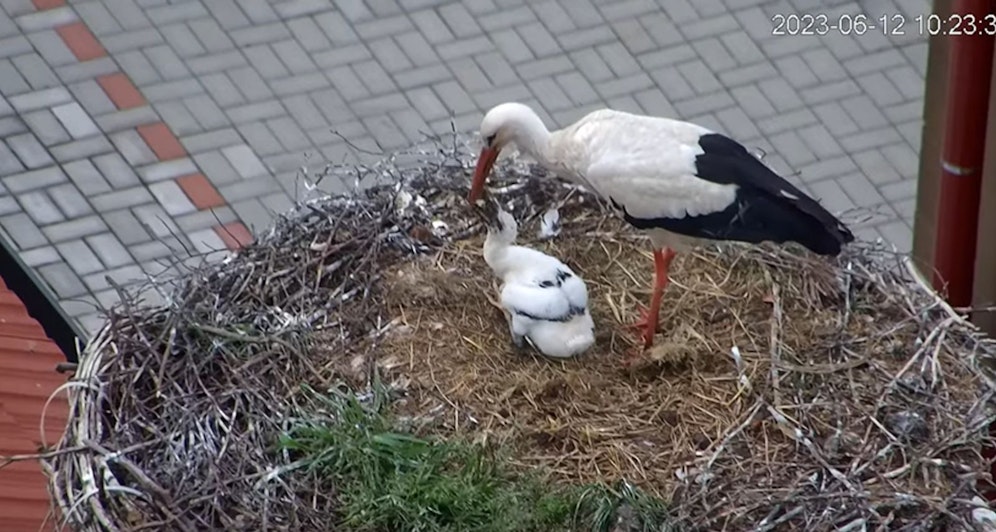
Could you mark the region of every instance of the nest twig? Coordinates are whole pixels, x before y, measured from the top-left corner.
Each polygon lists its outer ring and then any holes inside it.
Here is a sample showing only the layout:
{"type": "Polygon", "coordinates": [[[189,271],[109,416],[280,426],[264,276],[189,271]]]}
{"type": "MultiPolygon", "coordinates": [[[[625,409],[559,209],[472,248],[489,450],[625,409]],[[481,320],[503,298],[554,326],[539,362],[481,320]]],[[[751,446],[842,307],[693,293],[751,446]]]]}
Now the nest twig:
{"type": "Polygon", "coordinates": [[[556,241],[541,243],[525,232],[521,240],[556,253],[588,280],[599,337],[597,347],[579,360],[554,362],[511,354],[502,314],[478,296],[493,297],[494,282],[480,257],[479,227],[464,205],[472,152],[458,135],[388,157],[374,166],[333,165],[305,178],[308,190],[330,183],[347,192],[306,200],[254,243],[226,260],[191,268],[172,288],[155,281],[168,303],[160,308],[145,307],[128,294],[86,348],[67,388],[72,419],[55,451],[43,457],[63,525],[86,530],[162,529],[325,530],[336,509],[336,490],[275,446],[295,419],[328,416],[300,387],[367,386],[376,368],[405,396],[395,410],[417,430],[513,445],[520,468],[542,467],[555,481],[580,482],[627,479],[669,501],[674,522],[692,529],[825,529],[857,527],[921,530],[933,525],[965,525],[985,464],[978,451],[987,438],[992,389],[978,367],[995,348],[902,270],[881,247],[860,244],[833,262],[774,247],[706,249],[675,260],[658,349],[636,371],[622,371],[618,355],[632,341],[616,332],[634,302],[646,296],[648,250],[581,189],[540,178],[537,167],[512,159],[502,161],[491,188],[526,228],[550,204],[560,204],[565,231],[556,241]]]}

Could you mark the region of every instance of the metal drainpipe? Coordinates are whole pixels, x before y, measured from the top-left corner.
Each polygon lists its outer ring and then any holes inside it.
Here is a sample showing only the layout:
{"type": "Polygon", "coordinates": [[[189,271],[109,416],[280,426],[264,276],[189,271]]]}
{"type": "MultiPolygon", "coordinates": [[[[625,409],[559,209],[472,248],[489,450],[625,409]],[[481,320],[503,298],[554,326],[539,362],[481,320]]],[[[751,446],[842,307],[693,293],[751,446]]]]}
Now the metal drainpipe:
{"type": "MultiPolygon", "coordinates": [[[[950,35],[951,42],[949,60],[946,124],[943,148],[933,283],[935,288],[942,290],[946,285],[949,303],[957,308],[971,305],[972,296],[982,170],[983,165],[992,69],[994,36],[981,33],[973,35],[950,35]]],[[[983,22],[993,7],[991,0],[955,0],[952,12],[962,15],[974,15],[978,28],[989,27],[983,22]]]]}
{"type": "MultiPolygon", "coordinates": [[[[992,71],[994,37],[990,35],[949,35],[950,42],[946,118],[942,154],[933,283],[935,289],[941,290],[947,286],[949,304],[958,307],[970,306],[972,300],[979,208],[992,71]]],[[[951,13],[975,16],[975,20],[984,20],[991,8],[991,0],[955,0],[951,13]]],[[[990,478],[996,478],[996,449],[986,445],[982,450],[983,456],[990,461],[990,478]]],[[[992,503],[996,503],[996,490],[991,482],[979,480],[977,487],[992,503]]],[[[989,427],[990,435],[996,436],[996,422],[989,427]]]]}

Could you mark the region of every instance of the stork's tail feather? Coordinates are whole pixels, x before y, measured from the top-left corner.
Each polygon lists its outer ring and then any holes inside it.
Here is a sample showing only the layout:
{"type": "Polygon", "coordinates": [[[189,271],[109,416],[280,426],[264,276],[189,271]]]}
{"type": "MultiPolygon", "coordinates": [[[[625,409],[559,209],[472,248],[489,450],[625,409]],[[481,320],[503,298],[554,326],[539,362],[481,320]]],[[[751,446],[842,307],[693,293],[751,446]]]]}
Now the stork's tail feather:
{"type": "MultiPolygon", "coordinates": [[[[838,255],[844,245],[853,241],[855,237],[846,226],[817,201],[785,179],[735,141],[721,134],[711,133],[699,138],[704,153],[696,157],[696,166],[700,177],[719,183],[735,183],[739,185],[736,201],[724,211],[698,217],[697,224],[706,227],[706,238],[722,238],[752,242],[770,240],[778,242],[795,241],[816,253],[824,255],[838,255]]],[[[695,231],[698,227],[681,227],[678,223],[679,232],[695,231]]]]}
{"type": "Polygon", "coordinates": [[[755,204],[754,215],[764,219],[763,223],[774,235],[783,235],[782,241],[790,240],[797,242],[817,254],[835,256],[839,254],[845,244],[854,241],[854,236],[847,226],[823,206],[820,202],[809,196],[776,174],[761,162],[754,159],[752,167],[758,181],[777,179],[780,187],[779,193],[773,193],[769,190],[744,192],[748,194],[756,194],[751,200],[755,204]]]}
{"type": "Polygon", "coordinates": [[[853,241],[855,237],[846,226],[816,201],[800,192],[793,198],[779,197],[749,189],[740,189],[735,207],[739,212],[739,222],[725,227],[726,237],[749,242],[758,242],[769,240],[780,243],[794,241],[817,254],[834,257],[840,253],[844,245],[853,241]]]}
{"type": "Polygon", "coordinates": [[[854,236],[847,226],[813,199],[813,204],[804,212],[811,217],[810,223],[801,225],[799,233],[794,239],[814,253],[823,255],[836,256],[841,252],[843,246],[854,241],[854,236]]]}

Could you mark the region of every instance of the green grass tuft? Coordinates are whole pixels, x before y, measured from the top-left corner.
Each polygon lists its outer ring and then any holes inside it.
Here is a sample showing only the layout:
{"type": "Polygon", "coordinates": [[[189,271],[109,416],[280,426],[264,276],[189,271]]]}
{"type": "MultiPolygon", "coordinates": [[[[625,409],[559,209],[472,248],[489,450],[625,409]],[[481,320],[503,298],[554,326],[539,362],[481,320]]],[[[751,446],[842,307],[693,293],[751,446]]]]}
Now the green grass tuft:
{"type": "Polygon", "coordinates": [[[386,394],[374,393],[374,400],[365,405],[349,394],[336,393],[325,399],[335,423],[301,423],[282,438],[281,445],[330,481],[340,503],[338,528],[360,531],[504,531],[612,530],[618,513],[639,514],[637,530],[666,530],[666,509],[662,503],[645,496],[627,484],[620,490],[597,486],[579,487],[554,486],[533,476],[515,474],[506,467],[503,453],[498,450],[454,439],[424,439],[397,430],[385,413],[386,394]],[[632,510],[619,512],[624,505],[632,510]]]}
{"type": "Polygon", "coordinates": [[[602,485],[588,487],[581,490],[577,506],[579,514],[575,516],[577,524],[584,523],[583,527],[594,532],[607,532],[613,530],[621,530],[629,532],[678,532],[681,528],[673,524],[666,503],[643,492],[630,483],[623,481],[615,489],[602,485]]]}

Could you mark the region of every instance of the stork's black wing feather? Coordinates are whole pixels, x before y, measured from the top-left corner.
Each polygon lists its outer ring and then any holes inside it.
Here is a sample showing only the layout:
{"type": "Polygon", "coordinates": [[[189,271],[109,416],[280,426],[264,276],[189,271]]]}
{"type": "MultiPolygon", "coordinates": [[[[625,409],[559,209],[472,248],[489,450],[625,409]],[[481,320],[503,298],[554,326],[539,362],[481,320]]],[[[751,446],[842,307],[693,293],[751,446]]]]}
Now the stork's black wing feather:
{"type": "Polygon", "coordinates": [[[764,241],[785,242],[794,240],[816,253],[833,256],[840,252],[842,245],[854,241],[854,236],[848,228],[815,200],[778,175],[736,141],[719,133],[710,133],[700,137],[699,144],[703,152],[695,158],[696,177],[719,184],[734,184],[738,187],[735,201],[724,210],[697,216],[649,218],[637,218],[630,215],[623,206],[612,200],[628,222],[641,229],[660,228],[679,234],[717,240],[732,240],[756,243],[764,241]]]}

